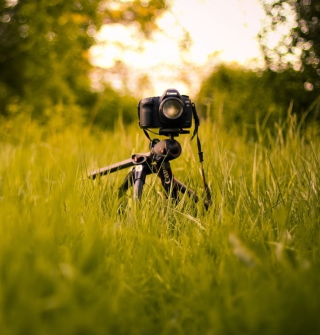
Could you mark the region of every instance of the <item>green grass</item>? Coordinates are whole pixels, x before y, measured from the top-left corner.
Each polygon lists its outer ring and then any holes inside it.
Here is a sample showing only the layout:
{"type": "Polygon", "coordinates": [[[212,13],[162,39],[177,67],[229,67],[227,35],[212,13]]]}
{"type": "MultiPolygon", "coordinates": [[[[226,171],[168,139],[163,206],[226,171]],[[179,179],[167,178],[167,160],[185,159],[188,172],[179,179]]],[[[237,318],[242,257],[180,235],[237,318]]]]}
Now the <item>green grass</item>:
{"type": "MultiPolygon", "coordinates": [[[[117,189],[128,171],[121,171],[92,182],[85,177],[88,171],[128,158],[135,152],[147,152],[149,143],[137,125],[125,128],[119,122],[119,132],[90,133],[85,129],[41,128],[30,122],[3,123],[1,127],[0,156],[0,334],[205,334],[320,334],[320,251],[319,169],[320,161],[318,126],[306,127],[302,130],[291,115],[284,123],[275,126],[274,136],[269,130],[256,127],[256,136],[241,135],[234,129],[224,131],[211,121],[202,122],[200,132],[205,158],[205,169],[213,197],[213,205],[208,212],[204,210],[202,200],[196,205],[186,197],[176,206],[164,197],[157,176],[148,176],[141,204],[132,204],[132,189],[123,199],[117,199],[117,189]]],[[[173,171],[178,179],[189,185],[202,197],[204,193],[197,156],[196,142],[185,135],[178,138],[184,150],[180,158],[172,162],[173,171]]]]}

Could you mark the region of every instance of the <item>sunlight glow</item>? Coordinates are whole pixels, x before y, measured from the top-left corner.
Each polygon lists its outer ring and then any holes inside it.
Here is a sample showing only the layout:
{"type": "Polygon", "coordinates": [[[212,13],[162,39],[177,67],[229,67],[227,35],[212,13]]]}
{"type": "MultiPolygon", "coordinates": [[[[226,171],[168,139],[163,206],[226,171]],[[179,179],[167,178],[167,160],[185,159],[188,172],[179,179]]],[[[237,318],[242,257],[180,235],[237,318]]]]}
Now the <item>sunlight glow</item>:
{"type": "MultiPolygon", "coordinates": [[[[153,34],[152,40],[144,40],[136,26],[125,27],[119,24],[107,25],[103,27],[96,37],[97,43],[91,50],[91,58],[94,65],[107,69],[112,67],[118,62],[125,64],[130,70],[130,79],[128,83],[129,87],[135,91],[135,78],[148,75],[152,85],[146,90],[153,94],[155,90],[159,94],[168,87],[175,87],[180,85],[181,89],[196,89],[200,86],[201,75],[194,74],[189,83],[180,75],[186,68],[185,64],[198,68],[203,67],[213,58],[218,62],[235,62],[247,66],[254,59],[262,59],[256,37],[261,25],[261,19],[265,16],[258,0],[189,0],[187,4],[182,0],[174,0],[172,10],[159,19],[158,23],[161,29],[153,34]],[[188,50],[181,49],[180,43],[186,32],[190,34],[192,43],[188,50]]],[[[186,75],[190,77],[190,70],[186,75]]]]}

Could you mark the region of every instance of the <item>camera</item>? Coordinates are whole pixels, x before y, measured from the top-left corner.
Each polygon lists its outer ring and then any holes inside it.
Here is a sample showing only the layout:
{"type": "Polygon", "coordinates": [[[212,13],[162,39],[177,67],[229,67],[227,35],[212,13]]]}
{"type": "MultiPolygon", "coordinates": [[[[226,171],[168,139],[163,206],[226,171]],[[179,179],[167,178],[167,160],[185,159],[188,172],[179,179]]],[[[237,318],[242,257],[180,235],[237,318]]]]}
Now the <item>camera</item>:
{"type": "Polygon", "coordinates": [[[140,100],[138,107],[139,126],[144,129],[149,128],[160,128],[165,131],[173,128],[179,132],[179,129],[186,128],[191,128],[192,124],[193,105],[188,96],[180,94],[176,89],[167,89],[161,97],[150,97],[140,100]]]}

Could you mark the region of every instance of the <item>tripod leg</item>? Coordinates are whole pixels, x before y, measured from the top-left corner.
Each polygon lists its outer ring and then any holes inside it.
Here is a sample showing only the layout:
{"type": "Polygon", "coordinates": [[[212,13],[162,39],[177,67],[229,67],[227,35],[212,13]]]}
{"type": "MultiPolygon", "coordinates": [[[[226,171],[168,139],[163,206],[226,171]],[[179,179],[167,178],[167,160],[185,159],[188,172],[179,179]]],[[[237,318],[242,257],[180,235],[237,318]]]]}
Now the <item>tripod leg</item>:
{"type": "Polygon", "coordinates": [[[167,196],[171,195],[173,199],[177,202],[179,201],[177,184],[174,181],[174,179],[170,164],[170,162],[163,162],[163,161],[157,163],[157,171],[162,183],[163,188],[165,189],[166,193],[167,196]]]}
{"type": "Polygon", "coordinates": [[[139,200],[141,199],[143,187],[145,182],[146,176],[152,172],[147,164],[142,164],[136,166],[128,173],[119,189],[118,190],[118,196],[119,198],[123,196],[126,191],[132,186],[134,186],[134,201],[139,200]]]}
{"type": "Polygon", "coordinates": [[[172,198],[176,200],[177,203],[179,200],[178,191],[184,194],[187,192],[188,196],[192,198],[193,199],[195,203],[197,203],[199,199],[197,195],[194,191],[190,189],[184,184],[174,177],[169,162],[162,162],[161,164],[157,165],[158,173],[158,175],[161,179],[162,184],[168,196],[171,193],[172,198]]]}
{"type": "Polygon", "coordinates": [[[118,198],[122,197],[127,190],[132,186],[134,179],[134,172],[133,170],[128,173],[120,187],[119,186],[118,193],[118,198]]]}
{"type": "Polygon", "coordinates": [[[146,176],[146,175],[150,173],[150,170],[148,166],[144,164],[140,165],[138,165],[133,169],[134,179],[134,201],[139,200],[141,199],[143,187],[145,182],[146,176]]]}
{"type": "Polygon", "coordinates": [[[179,191],[184,194],[187,192],[189,197],[193,198],[194,202],[197,203],[199,199],[198,198],[197,194],[192,190],[188,188],[187,187],[187,186],[178,180],[179,179],[174,178],[174,182],[176,185],[179,191]]]}

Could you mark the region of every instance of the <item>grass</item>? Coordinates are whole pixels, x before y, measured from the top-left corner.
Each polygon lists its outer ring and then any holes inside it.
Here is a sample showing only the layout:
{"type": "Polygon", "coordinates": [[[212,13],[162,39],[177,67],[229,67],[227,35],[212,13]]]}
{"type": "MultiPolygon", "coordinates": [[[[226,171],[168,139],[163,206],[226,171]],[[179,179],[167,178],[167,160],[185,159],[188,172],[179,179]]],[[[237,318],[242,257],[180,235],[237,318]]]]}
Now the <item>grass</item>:
{"type": "MultiPolygon", "coordinates": [[[[300,127],[292,115],[286,121],[275,126],[274,132],[257,126],[255,136],[241,135],[234,129],[226,131],[211,121],[202,122],[200,132],[205,158],[205,168],[213,197],[213,206],[206,212],[201,201],[196,205],[186,197],[176,206],[164,198],[157,176],[148,176],[140,206],[132,203],[132,192],[117,200],[117,189],[128,171],[121,171],[93,182],[86,178],[86,172],[130,157],[132,153],[148,151],[148,141],[136,124],[126,128],[119,122],[119,132],[90,133],[85,128],[57,128],[43,129],[29,122],[2,125],[0,151],[0,334],[206,334],[320,334],[320,285],[319,170],[320,160],[318,126],[300,127]]],[[[188,136],[180,136],[183,152],[180,158],[172,162],[173,171],[178,179],[189,185],[202,197],[204,193],[197,159],[196,142],[190,142],[188,136]]]]}

